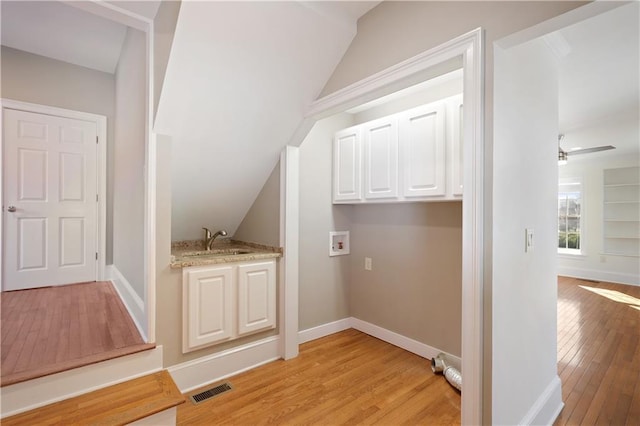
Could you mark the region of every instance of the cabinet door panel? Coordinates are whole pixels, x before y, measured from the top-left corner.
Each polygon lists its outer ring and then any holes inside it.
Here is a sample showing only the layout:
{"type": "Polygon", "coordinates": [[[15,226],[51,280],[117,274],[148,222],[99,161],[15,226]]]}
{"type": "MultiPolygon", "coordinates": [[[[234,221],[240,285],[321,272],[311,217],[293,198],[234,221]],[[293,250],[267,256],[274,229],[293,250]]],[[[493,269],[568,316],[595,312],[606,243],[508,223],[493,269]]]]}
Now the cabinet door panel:
{"type": "Polygon", "coordinates": [[[361,151],[360,128],[352,127],[341,131],[336,134],[334,138],[333,185],[333,194],[334,202],[338,201],[356,201],[361,199],[361,151]]]}
{"type": "Polygon", "coordinates": [[[275,327],[275,299],[276,282],[275,277],[275,261],[264,262],[241,265],[238,268],[238,334],[243,335],[266,329],[275,327]]]}
{"type": "Polygon", "coordinates": [[[233,266],[228,266],[211,268],[186,272],[186,285],[184,285],[184,305],[183,312],[184,330],[183,351],[186,352],[194,349],[229,339],[233,336],[233,266]]]}
{"type": "Polygon", "coordinates": [[[439,196],[445,195],[445,179],[446,175],[444,125],[444,107],[442,103],[435,103],[407,111],[400,116],[400,140],[404,166],[403,181],[403,195],[408,198],[416,197],[439,196]]]}
{"type": "Polygon", "coordinates": [[[386,118],[368,123],[363,126],[363,135],[365,164],[364,168],[365,176],[365,188],[364,195],[365,199],[397,198],[398,166],[398,137],[397,120],[393,118],[386,118]]]}

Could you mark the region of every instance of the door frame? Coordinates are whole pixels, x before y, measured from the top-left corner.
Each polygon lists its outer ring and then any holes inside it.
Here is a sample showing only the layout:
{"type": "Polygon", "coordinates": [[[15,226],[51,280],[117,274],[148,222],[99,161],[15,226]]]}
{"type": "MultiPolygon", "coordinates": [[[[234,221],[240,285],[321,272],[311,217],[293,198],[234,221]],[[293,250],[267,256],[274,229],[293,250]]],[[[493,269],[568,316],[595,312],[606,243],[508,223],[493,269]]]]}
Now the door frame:
{"type": "MultiPolygon", "coordinates": [[[[0,101],[1,106],[0,117],[0,138],[3,148],[0,152],[0,164],[4,165],[5,158],[4,149],[4,126],[5,110],[8,109],[91,122],[95,124],[98,138],[97,151],[96,190],[98,195],[96,241],[96,250],[98,254],[95,279],[99,281],[104,279],[106,260],[106,156],[107,134],[107,120],[105,116],[44,105],[30,103],[3,98],[0,101]]],[[[0,223],[0,240],[4,241],[4,193],[4,172],[0,176],[0,197],[3,207],[3,217],[0,223]]],[[[4,290],[4,244],[0,244],[0,277],[2,277],[2,290],[4,290]]]]}
{"type": "Polygon", "coordinates": [[[307,126],[319,120],[344,111],[357,105],[411,86],[434,77],[429,71],[462,56],[463,81],[464,120],[464,173],[462,256],[462,369],[464,373],[465,391],[461,406],[461,424],[482,424],[483,374],[483,337],[484,241],[484,190],[485,186],[484,153],[484,32],[481,27],[469,32],[397,64],[317,100],[310,107],[305,119],[307,126]]]}

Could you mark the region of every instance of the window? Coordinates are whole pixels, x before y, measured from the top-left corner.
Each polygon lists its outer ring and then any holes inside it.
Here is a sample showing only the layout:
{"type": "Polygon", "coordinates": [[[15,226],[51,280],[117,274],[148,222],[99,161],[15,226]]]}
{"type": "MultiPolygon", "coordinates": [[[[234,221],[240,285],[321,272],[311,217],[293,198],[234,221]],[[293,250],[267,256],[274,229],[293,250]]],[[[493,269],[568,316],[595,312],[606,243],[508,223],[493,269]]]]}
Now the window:
{"type": "Polygon", "coordinates": [[[558,253],[581,254],[582,220],[581,210],[582,202],[582,187],[581,180],[577,178],[564,178],[560,180],[558,196],[558,253]]]}

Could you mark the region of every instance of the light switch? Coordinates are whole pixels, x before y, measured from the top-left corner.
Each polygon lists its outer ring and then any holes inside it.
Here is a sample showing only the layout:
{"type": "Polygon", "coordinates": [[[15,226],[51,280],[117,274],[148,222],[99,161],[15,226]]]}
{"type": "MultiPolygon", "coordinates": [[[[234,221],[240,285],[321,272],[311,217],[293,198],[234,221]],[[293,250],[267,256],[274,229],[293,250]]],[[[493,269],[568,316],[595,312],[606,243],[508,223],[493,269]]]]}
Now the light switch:
{"type": "Polygon", "coordinates": [[[372,259],[368,257],[365,257],[365,270],[371,271],[372,269],[372,259]]]}
{"type": "Polygon", "coordinates": [[[526,230],[525,228],[525,252],[529,252],[533,251],[534,243],[534,233],[533,229],[531,229],[527,228],[526,230]]]}

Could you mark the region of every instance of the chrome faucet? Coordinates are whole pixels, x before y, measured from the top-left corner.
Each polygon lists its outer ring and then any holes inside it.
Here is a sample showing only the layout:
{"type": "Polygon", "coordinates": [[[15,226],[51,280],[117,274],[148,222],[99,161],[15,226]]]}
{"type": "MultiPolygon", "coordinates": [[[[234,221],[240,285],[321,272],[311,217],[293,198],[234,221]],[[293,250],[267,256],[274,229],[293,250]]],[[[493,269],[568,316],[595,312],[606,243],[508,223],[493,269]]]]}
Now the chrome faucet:
{"type": "Polygon", "coordinates": [[[220,230],[216,232],[212,235],[210,230],[207,228],[202,228],[205,232],[205,237],[204,239],[205,247],[207,251],[211,250],[211,248],[215,240],[218,236],[227,236],[227,232],[224,230],[220,230]]]}

